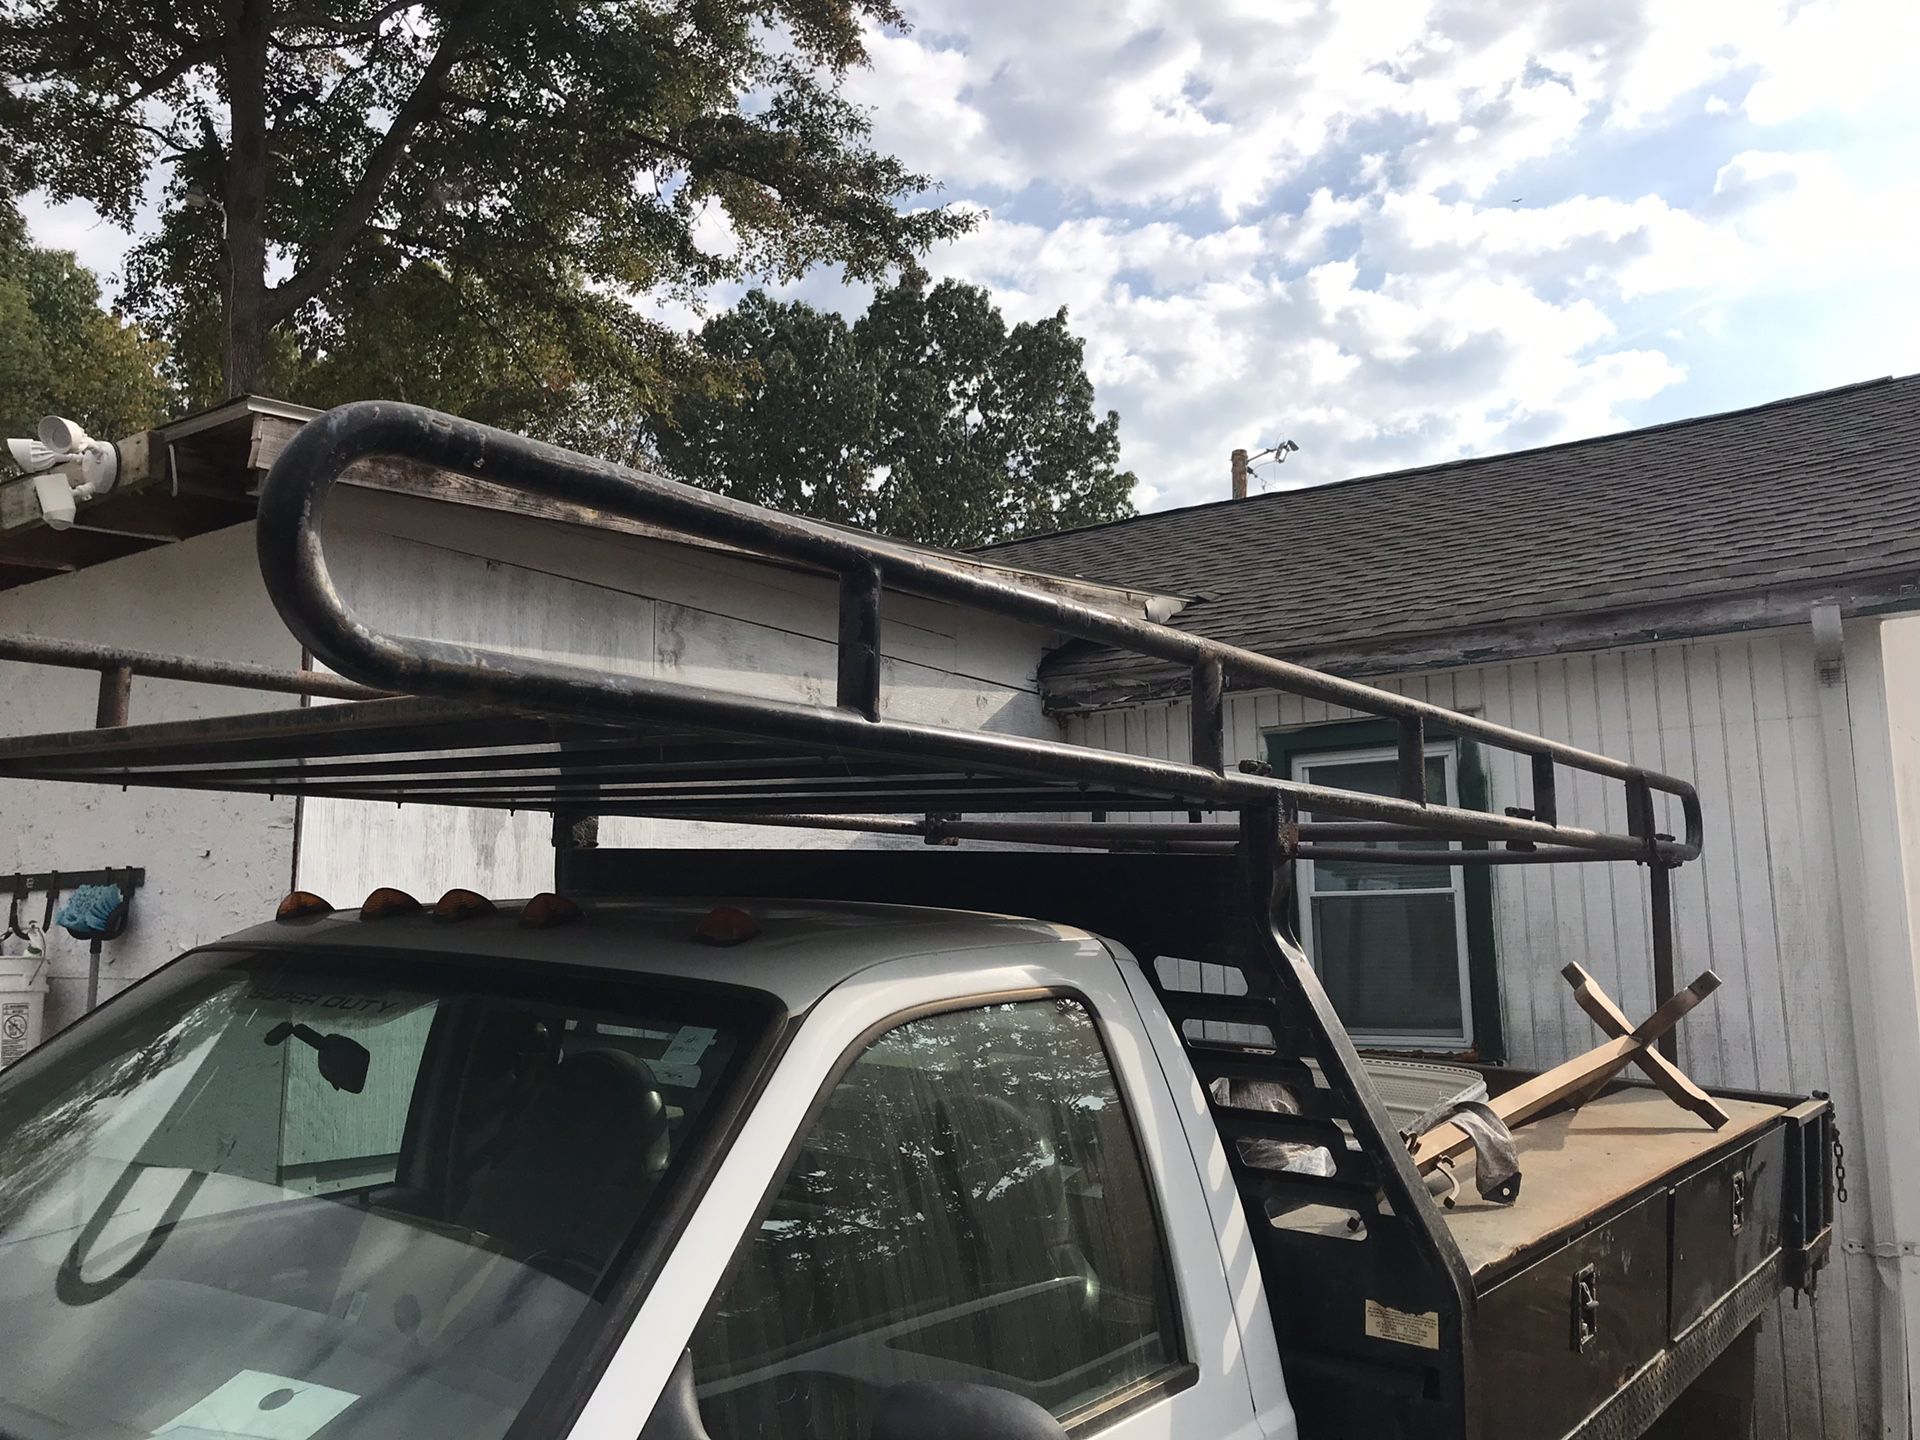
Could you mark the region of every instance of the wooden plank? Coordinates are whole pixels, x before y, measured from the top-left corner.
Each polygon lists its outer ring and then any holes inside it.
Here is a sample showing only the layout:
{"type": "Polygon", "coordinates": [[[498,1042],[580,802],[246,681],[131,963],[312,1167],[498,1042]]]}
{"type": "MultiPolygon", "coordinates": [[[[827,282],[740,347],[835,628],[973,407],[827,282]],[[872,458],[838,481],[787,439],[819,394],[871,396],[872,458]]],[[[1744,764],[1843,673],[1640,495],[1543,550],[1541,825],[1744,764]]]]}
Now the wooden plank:
{"type": "MultiPolygon", "coordinates": [[[[1643,1045],[1630,1035],[1606,1043],[1538,1075],[1488,1102],[1511,1130],[1596,1081],[1605,1081],[1627,1065],[1643,1045]]],[[[1426,1172],[1439,1162],[1470,1150],[1473,1142],[1464,1131],[1450,1124],[1435,1128],[1417,1140],[1412,1153],[1417,1167],[1426,1172]]]]}
{"type": "Polygon", "coordinates": [[[92,532],[114,533],[166,541],[180,540],[251,519],[256,509],[251,501],[239,497],[225,498],[200,495],[170,495],[161,487],[150,486],[125,495],[117,489],[95,505],[80,510],[75,528],[92,532]]]}
{"type": "Polygon", "coordinates": [[[0,534],[42,524],[32,476],[20,475],[0,480],[0,534]]]}
{"type": "MultiPolygon", "coordinates": [[[[1630,1034],[1611,1040],[1490,1099],[1491,1109],[1513,1129],[1530,1119],[1610,1078],[1641,1054],[1718,987],[1719,981],[1710,970],[1679,991],[1630,1034]]],[[[1471,1148],[1472,1142],[1465,1132],[1450,1124],[1435,1128],[1417,1140],[1412,1151],[1415,1163],[1422,1171],[1471,1148]]]]}
{"type": "Polygon", "coordinates": [[[62,574],[71,573],[76,568],[70,565],[43,566],[0,559],[0,592],[62,574]]]}
{"type": "MultiPolygon", "coordinates": [[[[270,468],[283,449],[304,426],[305,422],[272,415],[255,415],[249,436],[248,469],[262,474],[270,468]]],[[[257,489],[257,476],[255,482],[249,485],[249,491],[257,489]]]]}
{"type": "MultiPolygon", "coordinates": [[[[1728,1112],[1656,1049],[1649,1048],[1636,1055],[1633,1062],[1677,1104],[1691,1111],[1717,1129],[1728,1123],[1728,1112]]],[[[1632,1023],[1579,964],[1570,962],[1562,972],[1572,986],[1577,1003],[1610,1036],[1615,1038],[1632,1033],[1632,1023]]]]}
{"type": "Polygon", "coordinates": [[[78,528],[58,531],[42,526],[13,534],[0,541],[0,562],[53,567],[83,568],[144,551],[169,542],[125,535],[97,533],[78,528]]]}

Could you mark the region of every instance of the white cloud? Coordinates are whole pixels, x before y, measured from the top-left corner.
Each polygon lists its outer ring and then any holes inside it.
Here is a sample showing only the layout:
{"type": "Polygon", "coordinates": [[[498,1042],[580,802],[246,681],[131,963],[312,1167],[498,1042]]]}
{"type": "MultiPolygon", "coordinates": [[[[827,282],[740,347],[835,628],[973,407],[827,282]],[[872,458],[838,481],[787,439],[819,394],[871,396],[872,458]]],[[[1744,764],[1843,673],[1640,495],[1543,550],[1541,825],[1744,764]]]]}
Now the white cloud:
{"type": "Polygon", "coordinates": [[[990,285],[1012,318],[1031,318],[1067,304],[1103,403],[1121,410],[1128,461],[1143,478],[1143,503],[1181,503],[1218,495],[1229,449],[1291,436],[1307,447],[1289,466],[1288,479],[1320,479],[1617,429],[1629,409],[1688,379],[1682,318],[1706,339],[1723,329],[1726,304],[1828,283],[1839,271],[1900,263],[1886,241],[1897,214],[1920,216],[1920,190],[1859,190],[1827,156],[1744,152],[1726,161],[1694,211],[1655,197],[1580,196],[1528,209],[1407,191],[1341,199],[1317,191],[1294,213],[1192,232],[1168,221],[1106,215],[1044,224],[996,220],[934,257],[935,270],[990,285]],[[1631,302],[1654,303],[1667,318],[1623,334],[1619,317],[1631,302]]]}
{"type": "Polygon", "coordinates": [[[1308,447],[1288,465],[1290,479],[1330,477],[1610,429],[1688,378],[1690,346],[1710,344],[1771,297],[1889,271],[1920,204],[1904,173],[1863,180],[1804,140],[1713,153],[1722,136],[1863,107],[1913,78],[1912,49],[1885,60],[1887,39],[1912,31],[1920,7],[1869,0],[1697,0],[1681,5],[1566,6],[1555,0],[1384,0],[1363,6],[1265,0],[1053,0],[919,0],[915,35],[891,37],[864,94],[877,107],[878,139],[955,182],[955,192],[1011,212],[934,257],[934,269],[988,284],[1015,319],[1069,307],[1103,403],[1121,410],[1127,455],[1151,504],[1206,499],[1220,492],[1229,448],[1291,434],[1308,447]],[[1621,174],[1620,155],[1664,158],[1650,185],[1621,174]],[[1548,196],[1528,203],[1512,176],[1546,165],[1548,196]],[[1849,72],[1838,58],[1869,49],[1882,58],[1849,72]],[[897,73],[914,94],[888,91],[897,73]]]}
{"type": "Polygon", "coordinates": [[[880,108],[884,138],[917,164],[954,182],[1012,192],[1040,183],[1111,205],[1208,204],[1237,217],[1317,161],[1341,137],[1370,126],[1407,127],[1416,133],[1404,156],[1413,185],[1481,194],[1520,164],[1556,154],[1590,125],[1645,127],[1688,97],[1771,124],[1821,108],[1852,108],[1901,81],[1920,36],[1920,8],[1905,0],[1686,0],[1686,4],[1568,5],[1559,0],[1372,0],[1365,5],[1254,0],[924,0],[910,7],[918,34],[874,36],[875,70],[856,79],[855,96],[880,108]],[[1735,100],[1702,92],[1722,82],[1744,86],[1735,100]]]}
{"type": "Polygon", "coordinates": [[[21,199],[21,209],[36,242],[42,246],[73,251],[81,264],[95,271],[110,287],[136,237],[103,220],[85,202],[71,201],[56,205],[47,202],[41,194],[31,194],[21,199]]]}

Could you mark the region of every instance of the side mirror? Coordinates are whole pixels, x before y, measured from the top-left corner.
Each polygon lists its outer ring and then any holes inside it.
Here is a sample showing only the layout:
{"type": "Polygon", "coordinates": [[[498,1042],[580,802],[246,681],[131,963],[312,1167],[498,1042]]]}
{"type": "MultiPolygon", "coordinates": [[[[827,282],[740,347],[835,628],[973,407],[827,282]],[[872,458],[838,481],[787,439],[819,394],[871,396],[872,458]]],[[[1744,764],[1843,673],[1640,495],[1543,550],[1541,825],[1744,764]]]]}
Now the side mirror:
{"type": "Polygon", "coordinates": [[[957,1382],[910,1382],[893,1385],[882,1395],[870,1432],[870,1440],[1065,1440],[1066,1431],[1045,1408],[1013,1392],[987,1385],[957,1382]]]}

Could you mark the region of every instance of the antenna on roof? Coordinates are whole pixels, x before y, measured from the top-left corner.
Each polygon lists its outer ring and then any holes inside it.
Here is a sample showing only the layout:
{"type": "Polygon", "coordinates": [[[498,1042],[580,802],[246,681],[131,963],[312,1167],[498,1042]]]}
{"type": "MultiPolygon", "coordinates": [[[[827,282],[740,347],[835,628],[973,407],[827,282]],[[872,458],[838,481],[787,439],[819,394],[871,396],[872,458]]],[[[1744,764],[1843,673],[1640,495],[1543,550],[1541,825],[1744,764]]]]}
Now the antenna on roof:
{"type": "Polygon", "coordinates": [[[1248,494],[1249,476],[1253,468],[1263,461],[1269,460],[1276,465],[1284,463],[1288,455],[1298,451],[1300,447],[1290,439],[1286,439],[1250,455],[1244,448],[1236,448],[1231,455],[1232,481],[1232,499],[1245,499],[1248,494]]]}

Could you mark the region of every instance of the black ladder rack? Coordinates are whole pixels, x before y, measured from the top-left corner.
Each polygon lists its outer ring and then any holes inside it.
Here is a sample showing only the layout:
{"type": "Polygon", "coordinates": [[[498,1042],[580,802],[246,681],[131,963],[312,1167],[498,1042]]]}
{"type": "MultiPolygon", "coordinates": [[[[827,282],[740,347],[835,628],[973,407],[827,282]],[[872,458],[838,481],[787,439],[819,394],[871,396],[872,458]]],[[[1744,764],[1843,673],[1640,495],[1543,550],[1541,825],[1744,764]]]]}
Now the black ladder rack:
{"type": "MultiPolygon", "coordinates": [[[[15,637],[7,654],[102,671],[101,729],[0,741],[0,775],[513,808],[724,819],[805,814],[946,816],[1275,810],[1289,823],[1301,812],[1454,842],[1492,842],[1541,864],[1575,857],[1679,865],[1699,854],[1701,818],[1693,786],[1671,776],[1140,619],[1118,616],[973,562],[797,519],[414,407],[366,401],[312,419],[279,456],[261,492],[257,539],[265,584],[292,632],[347,681],[314,675],[303,684],[242,667],[15,637]],[[353,462],[377,456],[411,461],[834,576],[841,596],[835,705],[774,700],[373,631],[347,607],[332,582],[320,533],[331,492],[353,462]],[[887,719],[879,663],[884,589],[890,588],[1189,666],[1193,677],[1191,763],[1151,759],[1048,740],[887,719]],[[1227,686],[1282,690],[1397,723],[1401,793],[1388,797],[1314,786],[1224,766],[1224,693],[1227,686]],[[123,686],[133,673],[337,695],[382,692],[394,698],[214,720],[127,726],[123,686]],[[1424,738],[1434,728],[1527,758],[1532,792],[1525,810],[1497,816],[1432,803],[1425,792],[1424,738]],[[1628,830],[1617,834],[1557,823],[1557,770],[1594,774],[1623,787],[1628,830]],[[1661,833],[1655,796],[1669,796],[1681,813],[1677,837],[1661,833]]],[[[1352,828],[1343,839],[1387,838],[1389,831],[1352,828]]]]}

